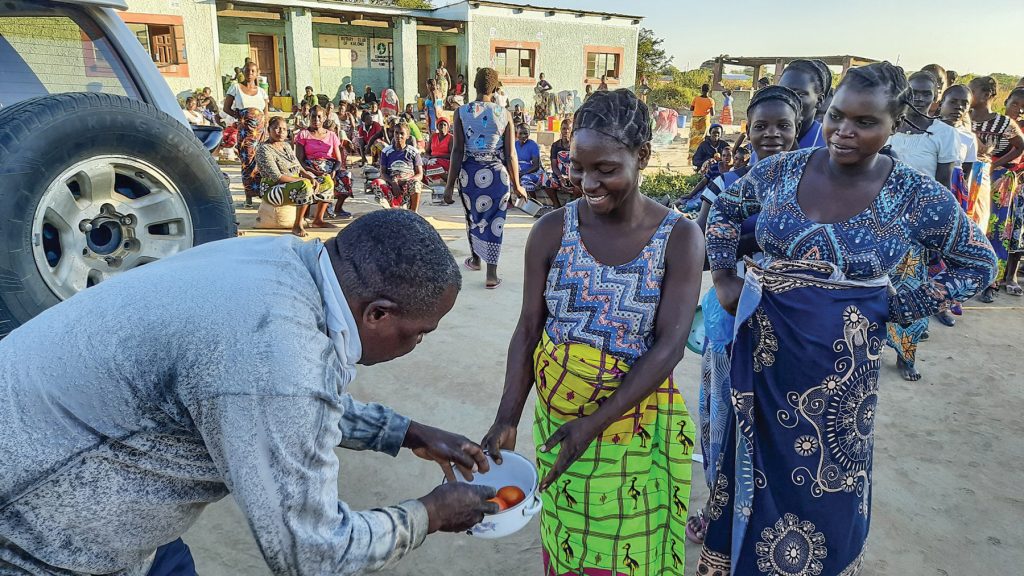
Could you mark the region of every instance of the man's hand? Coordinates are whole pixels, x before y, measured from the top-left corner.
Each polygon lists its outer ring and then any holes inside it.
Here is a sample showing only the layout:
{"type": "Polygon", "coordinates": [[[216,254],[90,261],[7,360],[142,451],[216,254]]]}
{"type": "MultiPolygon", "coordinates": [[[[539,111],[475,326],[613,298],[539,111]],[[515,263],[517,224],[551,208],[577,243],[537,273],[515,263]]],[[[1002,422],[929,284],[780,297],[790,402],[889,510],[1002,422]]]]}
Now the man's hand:
{"type": "Polygon", "coordinates": [[[601,433],[602,429],[597,427],[597,422],[591,417],[583,417],[569,422],[563,425],[554,432],[541,447],[539,451],[547,453],[560,444],[560,449],[552,468],[539,485],[539,490],[544,491],[584,453],[591,442],[601,433]]]}
{"type": "Polygon", "coordinates": [[[487,501],[496,496],[496,490],[492,487],[453,482],[438,486],[429,494],[419,499],[427,509],[429,521],[428,534],[438,531],[453,532],[462,532],[482,521],[485,514],[495,514],[500,511],[497,503],[487,501]]]}
{"type": "Polygon", "coordinates": [[[485,474],[489,469],[489,462],[481,447],[463,436],[412,421],[410,424],[402,446],[408,448],[421,458],[436,461],[441,467],[448,482],[456,482],[453,465],[459,469],[466,480],[472,480],[474,470],[485,474]]]}

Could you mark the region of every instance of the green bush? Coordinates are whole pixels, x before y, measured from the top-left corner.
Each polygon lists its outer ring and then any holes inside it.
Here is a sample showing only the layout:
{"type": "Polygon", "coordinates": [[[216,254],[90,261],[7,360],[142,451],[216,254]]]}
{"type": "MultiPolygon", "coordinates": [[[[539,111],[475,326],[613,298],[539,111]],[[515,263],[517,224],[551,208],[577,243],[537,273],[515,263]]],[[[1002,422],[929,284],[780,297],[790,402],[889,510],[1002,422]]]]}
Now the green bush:
{"type": "Polygon", "coordinates": [[[685,175],[664,171],[660,171],[652,175],[645,175],[640,191],[651,198],[660,199],[667,195],[674,199],[687,195],[691,192],[702,177],[698,174],[685,175]]]}
{"type": "Polygon", "coordinates": [[[656,87],[651,92],[648,97],[648,102],[661,107],[674,109],[679,111],[688,110],[694,98],[699,95],[699,90],[686,87],[681,87],[669,84],[656,87]]]}

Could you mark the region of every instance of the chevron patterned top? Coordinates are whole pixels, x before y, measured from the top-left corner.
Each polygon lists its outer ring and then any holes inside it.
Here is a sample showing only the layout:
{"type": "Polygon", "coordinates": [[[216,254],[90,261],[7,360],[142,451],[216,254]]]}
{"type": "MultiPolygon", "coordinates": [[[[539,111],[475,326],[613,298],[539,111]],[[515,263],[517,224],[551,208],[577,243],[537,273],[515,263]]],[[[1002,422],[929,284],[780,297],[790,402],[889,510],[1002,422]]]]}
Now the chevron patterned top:
{"type": "Polygon", "coordinates": [[[665,251],[673,227],[681,215],[675,211],[668,214],[637,257],[624,265],[610,266],[598,262],[584,246],[579,231],[578,200],[566,205],[561,245],[552,263],[547,279],[545,294],[548,311],[546,331],[555,344],[581,343],[621,358],[631,364],[646,352],[653,343],[655,319],[661,295],[661,285],[665,270],[665,251]]]}

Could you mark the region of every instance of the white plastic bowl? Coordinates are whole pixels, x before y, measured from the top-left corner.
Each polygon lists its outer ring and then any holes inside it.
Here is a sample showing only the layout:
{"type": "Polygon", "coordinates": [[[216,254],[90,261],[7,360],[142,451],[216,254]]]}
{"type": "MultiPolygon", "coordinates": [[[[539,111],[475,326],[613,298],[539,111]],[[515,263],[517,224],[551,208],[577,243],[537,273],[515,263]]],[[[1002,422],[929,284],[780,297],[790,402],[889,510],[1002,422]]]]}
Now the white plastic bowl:
{"type": "MultiPolygon", "coordinates": [[[[518,531],[528,524],[531,518],[541,511],[541,501],[537,493],[538,475],[536,468],[530,460],[512,451],[502,450],[502,465],[497,465],[489,455],[491,470],[485,474],[476,473],[470,484],[489,486],[498,489],[507,486],[516,486],[524,492],[525,497],[522,502],[494,515],[486,515],[484,520],[471,528],[468,533],[473,536],[486,539],[502,538],[518,531]]],[[[457,480],[462,483],[466,481],[457,472],[457,480]]]]}

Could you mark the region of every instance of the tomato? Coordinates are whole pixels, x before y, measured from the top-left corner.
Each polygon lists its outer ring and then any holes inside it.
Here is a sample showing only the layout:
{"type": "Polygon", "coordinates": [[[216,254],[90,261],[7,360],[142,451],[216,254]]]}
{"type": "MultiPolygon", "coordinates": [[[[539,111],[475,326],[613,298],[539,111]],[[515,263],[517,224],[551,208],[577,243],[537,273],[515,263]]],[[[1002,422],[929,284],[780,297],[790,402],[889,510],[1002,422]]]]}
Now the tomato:
{"type": "Polygon", "coordinates": [[[509,507],[515,506],[525,499],[525,494],[521,489],[515,486],[506,486],[497,491],[497,497],[505,501],[509,507]]]}
{"type": "Polygon", "coordinates": [[[510,507],[510,506],[506,501],[499,497],[496,497],[488,500],[488,501],[497,504],[499,508],[499,513],[504,511],[510,507]]]}

